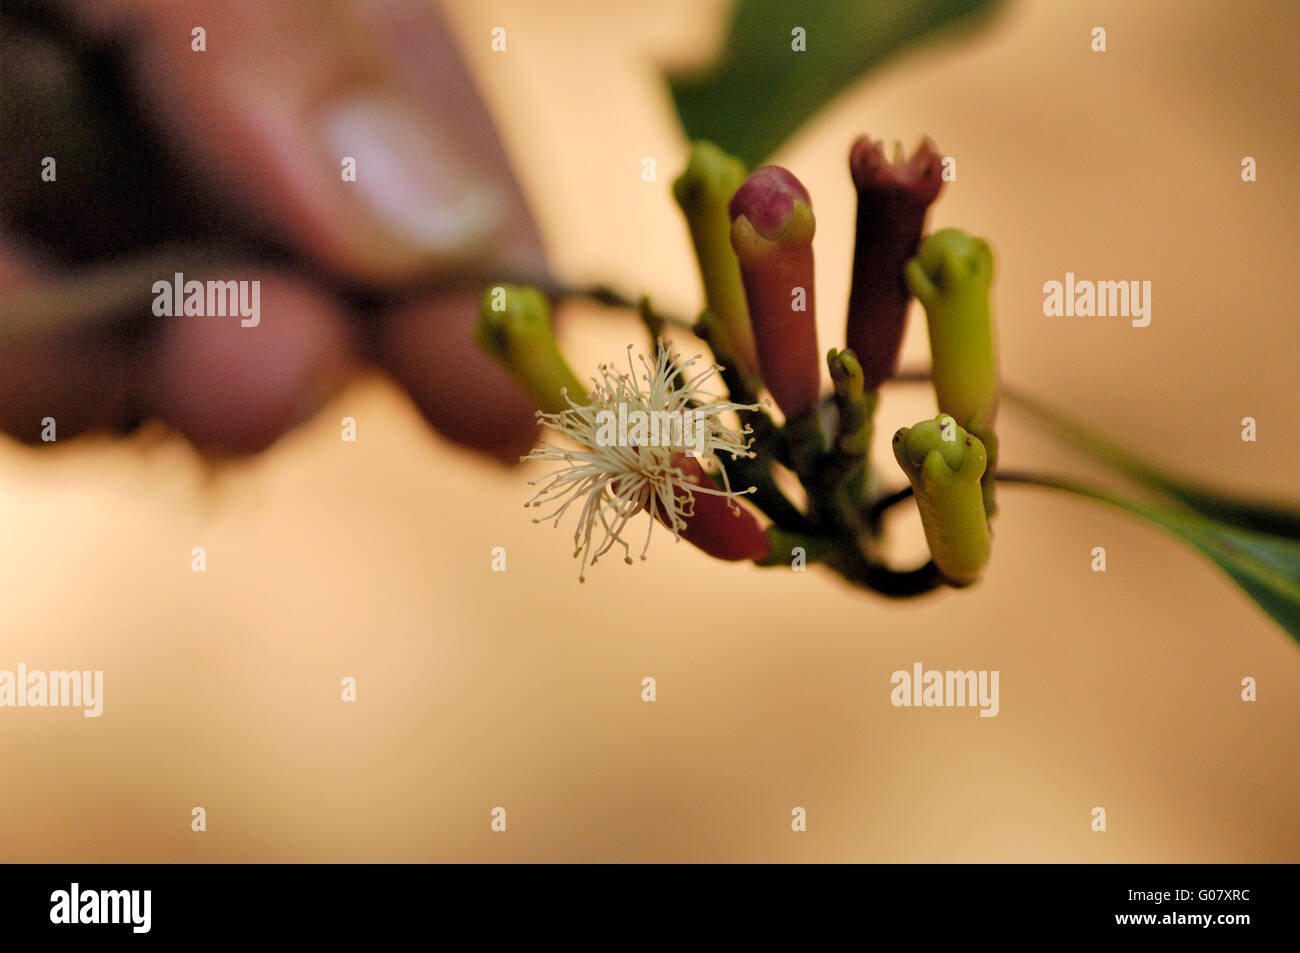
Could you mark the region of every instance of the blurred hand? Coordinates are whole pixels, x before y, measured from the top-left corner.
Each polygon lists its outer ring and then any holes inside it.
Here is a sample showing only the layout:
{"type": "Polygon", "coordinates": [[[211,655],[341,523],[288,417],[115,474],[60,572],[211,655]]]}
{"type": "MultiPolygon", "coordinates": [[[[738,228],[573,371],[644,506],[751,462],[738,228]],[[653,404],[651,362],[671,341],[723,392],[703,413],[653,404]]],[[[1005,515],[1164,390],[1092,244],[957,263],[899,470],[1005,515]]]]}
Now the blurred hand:
{"type": "Polygon", "coordinates": [[[149,416],[165,419],[205,451],[257,452],[319,408],[362,359],[380,364],[406,389],[429,420],[446,436],[510,460],[528,448],[534,431],[533,409],[516,385],[470,342],[479,290],[472,287],[404,300],[377,292],[501,260],[540,268],[539,238],[499,141],[441,14],[428,0],[191,0],[184,2],[66,0],[55,5],[58,45],[24,38],[25,15],[10,13],[0,38],[0,102],[14,147],[0,158],[0,192],[35,197],[0,201],[0,327],[6,295],[69,281],[89,267],[169,241],[245,235],[285,253],[258,257],[255,267],[186,274],[186,279],[261,280],[260,325],[246,329],[233,317],[151,317],[149,286],[183,267],[158,267],[128,323],[92,322],[74,332],[31,330],[0,340],[0,428],[25,440],[39,440],[42,417],[55,417],[60,438],[93,428],[128,429],[149,416]],[[131,165],[144,151],[129,128],[79,128],[92,138],[85,150],[54,151],[43,129],[65,129],[45,105],[24,116],[24,91],[76,84],[85,50],[121,66],[125,84],[121,97],[159,144],[145,182],[133,182],[131,165]],[[96,159],[112,163],[90,200],[62,201],[93,178],[86,170],[96,159]],[[379,307],[354,308],[339,288],[370,290],[379,307]],[[47,154],[59,161],[56,182],[40,182],[40,161],[47,154]],[[341,177],[343,157],[356,159],[356,182],[341,177]],[[191,49],[191,30],[205,30],[206,52],[191,49]]]}

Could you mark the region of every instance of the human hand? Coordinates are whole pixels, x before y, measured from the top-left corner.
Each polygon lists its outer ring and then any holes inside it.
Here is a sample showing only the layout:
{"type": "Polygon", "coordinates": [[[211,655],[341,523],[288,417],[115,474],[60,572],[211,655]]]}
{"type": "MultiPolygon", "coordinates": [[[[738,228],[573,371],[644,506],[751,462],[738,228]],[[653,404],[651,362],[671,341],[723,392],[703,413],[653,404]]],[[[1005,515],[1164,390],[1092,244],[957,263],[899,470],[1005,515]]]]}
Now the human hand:
{"type": "Polygon", "coordinates": [[[541,269],[540,241],[502,147],[440,11],[420,0],[338,3],[207,0],[167,4],[66,0],[51,7],[16,3],[0,21],[0,219],[0,429],[38,442],[44,417],[56,418],[59,438],[92,429],[128,430],[150,416],[165,419],[205,451],[257,452],[316,410],[363,360],[383,366],[444,435],[510,460],[529,447],[534,430],[532,407],[515,383],[471,343],[479,286],[447,279],[500,266],[541,269]],[[260,322],[248,328],[235,316],[152,317],[150,286],[188,268],[187,279],[260,280],[260,322]],[[46,155],[57,160],[55,181],[40,179],[46,155]],[[344,156],[356,159],[355,182],[341,175],[344,156]],[[194,28],[202,27],[205,50],[194,50],[194,28]],[[195,263],[192,248],[217,249],[195,263]],[[119,75],[120,90],[103,84],[119,75]]]}

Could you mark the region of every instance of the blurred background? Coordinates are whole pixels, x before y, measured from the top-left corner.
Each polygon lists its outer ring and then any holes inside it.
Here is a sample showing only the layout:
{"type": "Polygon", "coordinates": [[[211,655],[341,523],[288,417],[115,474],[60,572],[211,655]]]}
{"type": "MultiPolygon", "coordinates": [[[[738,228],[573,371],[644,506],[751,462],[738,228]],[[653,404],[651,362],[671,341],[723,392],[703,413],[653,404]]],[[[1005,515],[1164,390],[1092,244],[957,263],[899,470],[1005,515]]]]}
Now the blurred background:
{"type": "MultiPolygon", "coordinates": [[[[534,526],[521,506],[539,469],[501,467],[445,442],[389,379],[369,372],[263,455],[214,468],[184,442],[149,429],[122,441],[94,435],[44,448],[0,440],[0,668],[104,669],[104,716],[30,709],[0,711],[0,859],[8,861],[942,861],[1293,862],[1300,858],[1300,650],[1253,602],[1182,545],[1118,512],[1038,489],[1003,488],[989,575],[975,590],[891,605],[824,574],[721,564],[660,534],[644,564],[600,563],[579,586],[568,525],[534,526]],[[1000,714],[890,706],[890,673],[919,661],[927,668],[1000,670],[1000,714]],[[1108,572],[1090,571],[1092,547],[1106,547],[1108,572]],[[207,548],[207,572],[191,572],[192,547],[207,548]],[[489,830],[495,806],[507,808],[508,832],[489,830]],[[206,808],[207,832],[189,830],[193,806],[206,808]],[[793,807],[807,809],[807,832],[790,832],[793,807]],[[492,548],[506,547],[508,571],[491,572],[492,548]],[[356,678],[357,702],[340,702],[342,678],[356,678]],[[358,441],[340,440],[341,418],[356,418],[358,441]],[[1258,702],[1240,700],[1245,676],[1258,680],[1258,702]],[[1107,832],[1089,829],[1094,806],[1107,809],[1107,832]],[[657,702],[641,701],[643,677],[657,679],[657,702]]],[[[1010,2],[978,33],[909,52],[837,99],[775,157],[809,187],[817,214],[817,296],[822,347],[841,342],[855,211],[846,151],[859,132],[912,146],[927,133],[958,167],[929,221],[989,237],[999,255],[995,305],[1005,379],[1187,476],[1295,500],[1300,469],[1293,219],[1299,202],[1294,3],[1010,2]],[[1081,278],[1152,281],[1152,324],[1139,330],[1120,318],[1044,318],[1041,286],[1070,271],[1081,278]],[[1241,158],[1257,158],[1258,182],[1241,182],[1241,158]],[[1090,51],[1092,27],[1106,27],[1108,52],[1090,51]],[[1244,416],[1258,420],[1258,442],[1240,440],[1244,416]]],[[[722,38],[725,3],[677,0],[450,3],[443,7],[504,138],[558,274],[652,294],[663,309],[691,314],[701,298],[688,238],[668,188],[686,153],[658,67],[703,61],[722,38]],[[489,48],[495,26],[507,28],[507,53],[489,48]],[[656,158],[658,181],[641,181],[645,156],[656,158]]],[[[634,318],[585,304],[565,307],[564,342],[580,375],[644,337],[634,318]]],[[[1008,406],[1000,417],[1003,467],[1094,474],[1008,406]]],[[[927,389],[891,389],[876,418],[880,434],[934,413],[927,389]]],[[[925,364],[925,328],[914,311],[902,364],[925,364]]],[[[898,521],[898,560],[921,555],[920,526],[898,521]]]]}

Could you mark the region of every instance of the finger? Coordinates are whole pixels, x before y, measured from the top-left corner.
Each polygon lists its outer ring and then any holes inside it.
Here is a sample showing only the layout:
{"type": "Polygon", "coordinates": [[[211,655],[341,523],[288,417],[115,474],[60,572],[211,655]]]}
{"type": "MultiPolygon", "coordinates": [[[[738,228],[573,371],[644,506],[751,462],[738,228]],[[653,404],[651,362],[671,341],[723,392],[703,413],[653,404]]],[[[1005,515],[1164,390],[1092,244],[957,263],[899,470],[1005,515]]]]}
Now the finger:
{"type": "MultiPolygon", "coordinates": [[[[104,329],[88,334],[39,333],[6,339],[0,347],[0,430],[28,443],[39,444],[68,439],[89,430],[129,428],[137,418],[131,381],[138,370],[138,349],[129,336],[116,329],[104,329]]],[[[48,269],[34,258],[23,254],[16,243],[0,232],[0,302],[7,300],[15,290],[48,278],[48,269]]]]}
{"type": "Polygon", "coordinates": [[[241,454],[262,451],[291,428],[309,418],[344,385],[356,360],[353,337],[336,304],[303,281],[287,275],[273,273],[259,276],[259,312],[256,325],[246,327],[239,317],[186,317],[166,319],[151,360],[142,401],[148,411],[176,428],[198,447],[214,454],[241,454]]]}
{"type": "Polygon", "coordinates": [[[404,306],[382,316],[377,331],[376,358],[408,392],[428,421],[447,438],[512,464],[532,447],[537,431],[533,405],[502,367],[479,350],[472,340],[472,327],[477,315],[477,294],[464,293],[404,306]]]}
{"type": "Polygon", "coordinates": [[[354,4],[248,0],[199,0],[184,4],[123,3],[110,5],[77,0],[72,8],[100,31],[129,39],[138,88],[163,121],[173,146],[189,155],[257,220],[300,250],[332,268],[368,282],[387,282],[450,267],[512,246],[529,219],[502,148],[441,15],[426,0],[395,0],[354,4]],[[203,28],[205,51],[192,49],[194,28],[203,28]],[[355,181],[344,180],[344,161],[355,159],[355,181]]]}
{"type": "Polygon", "coordinates": [[[65,440],[91,430],[126,430],[138,423],[133,382],[139,374],[140,353],[131,341],[110,333],[98,333],[69,339],[62,335],[31,337],[0,348],[0,429],[27,443],[38,444],[65,440]]]}

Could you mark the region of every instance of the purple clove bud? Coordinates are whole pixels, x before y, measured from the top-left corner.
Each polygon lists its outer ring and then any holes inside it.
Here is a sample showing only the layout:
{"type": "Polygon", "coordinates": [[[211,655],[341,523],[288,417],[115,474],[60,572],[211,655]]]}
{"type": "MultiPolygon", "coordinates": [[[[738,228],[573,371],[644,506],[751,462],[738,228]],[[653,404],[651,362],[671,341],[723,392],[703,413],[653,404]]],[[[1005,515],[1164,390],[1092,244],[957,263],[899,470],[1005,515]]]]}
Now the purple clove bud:
{"type": "Polygon", "coordinates": [[[850,150],[849,166],[858,197],[855,247],[845,342],[862,364],[865,390],[870,393],[894,375],[905,326],[907,308],[911,296],[903,274],[905,263],[917,253],[927,210],[942,189],[941,158],[928,139],[923,139],[910,161],[889,163],[881,145],[864,136],[857,139],[850,150]]]}

